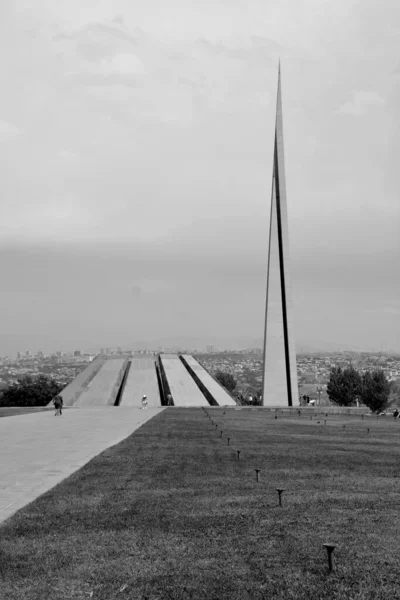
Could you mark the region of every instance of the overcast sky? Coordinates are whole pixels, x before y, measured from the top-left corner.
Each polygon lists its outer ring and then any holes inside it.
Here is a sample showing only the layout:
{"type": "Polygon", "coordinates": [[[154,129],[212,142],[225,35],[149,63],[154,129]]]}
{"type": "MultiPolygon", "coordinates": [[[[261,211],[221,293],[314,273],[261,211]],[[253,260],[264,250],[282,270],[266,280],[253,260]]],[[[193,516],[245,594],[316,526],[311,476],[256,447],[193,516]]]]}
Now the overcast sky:
{"type": "Polygon", "coordinates": [[[68,350],[134,344],[143,341],[197,341],[202,344],[245,345],[262,339],[264,312],[273,145],[278,57],[281,58],[289,227],[296,347],[400,350],[400,165],[400,4],[395,0],[78,0],[0,0],[0,309],[1,321],[0,354],[14,354],[19,350],[68,350]]]}

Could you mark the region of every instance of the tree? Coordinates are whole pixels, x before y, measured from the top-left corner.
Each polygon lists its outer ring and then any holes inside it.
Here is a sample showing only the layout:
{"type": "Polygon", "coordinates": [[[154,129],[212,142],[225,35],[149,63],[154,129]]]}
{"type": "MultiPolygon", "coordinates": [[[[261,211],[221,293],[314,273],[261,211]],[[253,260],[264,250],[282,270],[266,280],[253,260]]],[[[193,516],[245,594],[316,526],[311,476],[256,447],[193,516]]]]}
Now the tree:
{"type": "Polygon", "coordinates": [[[369,371],[365,372],[362,379],[361,394],[361,402],[373,411],[378,413],[384,411],[387,407],[389,403],[390,385],[383,370],[379,369],[371,372],[369,371]]]}
{"type": "Polygon", "coordinates": [[[230,392],[232,392],[235,390],[237,383],[234,377],[229,373],[219,370],[215,373],[215,377],[220,384],[224,387],[230,392]]]}
{"type": "Polygon", "coordinates": [[[41,375],[34,377],[28,375],[17,381],[19,382],[10,385],[3,395],[1,403],[4,406],[46,406],[64,387],[51,378],[45,375],[41,375]]]}
{"type": "Polygon", "coordinates": [[[390,388],[389,403],[390,405],[399,406],[400,408],[400,379],[396,380],[394,380],[390,382],[390,388]]]}
{"type": "Polygon", "coordinates": [[[327,393],[330,400],[334,403],[343,406],[351,406],[355,404],[361,393],[361,375],[351,366],[344,369],[340,367],[334,367],[331,371],[329,381],[327,385],[327,393]]]}

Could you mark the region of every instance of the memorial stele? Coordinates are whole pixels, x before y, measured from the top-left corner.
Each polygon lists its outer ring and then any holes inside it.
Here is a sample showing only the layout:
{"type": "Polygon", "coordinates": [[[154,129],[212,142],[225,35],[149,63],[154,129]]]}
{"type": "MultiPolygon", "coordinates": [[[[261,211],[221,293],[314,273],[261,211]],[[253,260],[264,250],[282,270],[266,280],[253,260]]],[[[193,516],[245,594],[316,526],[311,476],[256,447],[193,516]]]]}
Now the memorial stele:
{"type": "Polygon", "coordinates": [[[281,87],[281,71],[279,65],[275,131],[270,226],[267,279],[263,369],[263,405],[272,407],[299,406],[296,357],[293,326],[293,310],[291,286],[288,229],[283,134],[281,87]]]}

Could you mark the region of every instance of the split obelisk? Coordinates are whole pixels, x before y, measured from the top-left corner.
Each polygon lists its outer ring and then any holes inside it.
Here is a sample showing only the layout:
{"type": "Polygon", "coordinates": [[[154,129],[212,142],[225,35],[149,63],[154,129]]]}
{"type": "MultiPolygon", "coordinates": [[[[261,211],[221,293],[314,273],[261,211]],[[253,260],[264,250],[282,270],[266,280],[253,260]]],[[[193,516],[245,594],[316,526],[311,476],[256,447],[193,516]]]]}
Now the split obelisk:
{"type": "Polygon", "coordinates": [[[293,327],[293,313],[289,256],[287,210],[283,136],[281,88],[281,74],[279,65],[276,117],[274,150],[269,242],[264,343],[263,380],[263,406],[299,406],[296,357],[293,327]]]}

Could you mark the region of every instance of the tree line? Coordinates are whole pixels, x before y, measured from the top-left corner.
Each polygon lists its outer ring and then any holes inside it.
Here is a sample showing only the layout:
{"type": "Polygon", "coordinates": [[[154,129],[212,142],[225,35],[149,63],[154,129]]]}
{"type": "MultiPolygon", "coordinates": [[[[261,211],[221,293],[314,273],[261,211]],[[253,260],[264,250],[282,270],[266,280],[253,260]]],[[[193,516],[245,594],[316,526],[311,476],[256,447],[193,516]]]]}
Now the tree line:
{"type": "Polygon", "coordinates": [[[55,396],[60,393],[64,386],[60,384],[50,377],[42,374],[35,377],[28,375],[23,377],[16,382],[11,384],[8,388],[4,390],[0,402],[0,406],[17,407],[32,407],[45,406],[52,401],[55,396]]]}
{"type": "Polygon", "coordinates": [[[391,385],[382,369],[378,369],[371,371],[367,371],[362,374],[356,370],[352,365],[346,368],[336,367],[331,369],[329,381],[327,387],[327,393],[330,401],[337,405],[350,407],[357,405],[357,402],[367,407],[374,412],[382,412],[387,409],[393,398],[393,391],[396,387],[391,385]]]}
{"type": "MultiPolygon", "coordinates": [[[[348,407],[357,406],[357,402],[365,406],[374,412],[383,412],[390,405],[396,403],[400,406],[400,381],[389,382],[383,370],[379,369],[367,371],[362,374],[352,366],[346,368],[336,367],[331,369],[327,390],[329,400],[334,404],[348,407]]],[[[220,370],[215,373],[215,378],[233,395],[238,399],[241,404],[249,404],[248,399],[242,397],[236,390],[237,383],[232,374],[220,370]]],[[[261,404],[261,390],[253,395],[252,404],[261,404]]]]}

